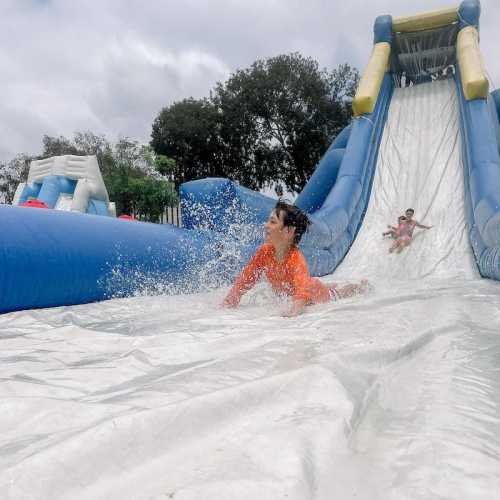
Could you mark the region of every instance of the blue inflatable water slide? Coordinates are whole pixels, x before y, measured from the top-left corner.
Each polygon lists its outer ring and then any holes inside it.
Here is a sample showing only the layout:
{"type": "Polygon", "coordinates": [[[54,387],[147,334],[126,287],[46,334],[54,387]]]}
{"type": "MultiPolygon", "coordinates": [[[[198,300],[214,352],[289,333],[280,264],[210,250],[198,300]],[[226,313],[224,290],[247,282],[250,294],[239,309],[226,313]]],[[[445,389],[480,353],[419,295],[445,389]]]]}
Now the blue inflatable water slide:
{"type": "MultiPolygon", "coordinates": [[[[229,282],[262,241],[262,224],[275,204],[274,200],[224,179],[202,179],[183,184],[180,189],[184,228],[117,219],[98,171],[88,157],[58,157],[33,164],[27,183],[20,186],[12,205],[0,205],[0,229],[3,236],[0,253],[0,312],[85,303],[147,292],[180,293],[229,282]],[[34,198],[49,209],[19,207],[34,198]]],[[[295,203],[309,214],[313,222],[301,245],[313,275],[320,276],[331,273],[346,255],[358,232],[369,200],[379,146],[393,90],[404,79],[418,85],[438,77],[455,78],[460,110],[468,233],[480,274],[487,278],[500,280],[500,92],[490,92],[479,48],[479,0],[465,0],[458,7],[402,18],[382,15],[375,20],[373,50],[353,101],[353,121],[336,138],[319,163],[313,175],[295,203]],[[408,46],[425,47],[426,53],[408,52],[408,46]],[[425,37],[425,43],[403,43],[409,39],[415,42],[425,37]],[[419,64],[411,64],[412,58],[418,58],[419,64]]]]}

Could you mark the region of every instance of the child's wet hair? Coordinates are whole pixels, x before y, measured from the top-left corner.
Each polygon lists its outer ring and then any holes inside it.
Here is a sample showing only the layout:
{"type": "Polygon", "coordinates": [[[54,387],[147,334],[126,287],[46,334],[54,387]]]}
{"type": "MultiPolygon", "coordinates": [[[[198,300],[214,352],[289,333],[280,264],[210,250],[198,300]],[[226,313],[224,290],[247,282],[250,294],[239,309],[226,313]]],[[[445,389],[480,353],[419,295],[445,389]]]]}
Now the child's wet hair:
{"type": "Polygon", "coordinates": [[[283,212],[283,223],[284,227],[292,227],[295,229],[294,244],[297,245],[310,224],[310,220],[304,212],[294,205],[280,199],[277,203],[274,209],[277,215],[283,212]]]}

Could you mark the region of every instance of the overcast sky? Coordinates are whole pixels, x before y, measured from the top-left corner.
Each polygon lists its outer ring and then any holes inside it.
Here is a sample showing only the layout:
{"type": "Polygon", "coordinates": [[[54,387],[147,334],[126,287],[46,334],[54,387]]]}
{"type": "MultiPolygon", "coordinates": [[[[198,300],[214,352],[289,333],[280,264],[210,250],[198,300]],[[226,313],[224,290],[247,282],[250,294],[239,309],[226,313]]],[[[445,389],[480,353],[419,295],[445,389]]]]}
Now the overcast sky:
{"type": "MultiPolygon", "coordinates": [[[[236,68],[245,68],[257,59],[295,51],[317,59],[322,67],[332,68],[345,61],[362,70],[371,52],[373,23],[377,15],[386,14],[398,16],[459,5],[445,0],[288,0],[0,0],[2,27],[0,34],[0,160],[8,160],[18,153],[40,153],[42,135],[73,137],[74,132],[88,130],[114,141],[118,136],[125,136],[149,143],[152,121],[163,107],[188,96],[205,97],[217,81],[224,81],[236,68]]],[[[482,0],[481,46],[493,89],[500,85],[500,0],[482,0]]]]}

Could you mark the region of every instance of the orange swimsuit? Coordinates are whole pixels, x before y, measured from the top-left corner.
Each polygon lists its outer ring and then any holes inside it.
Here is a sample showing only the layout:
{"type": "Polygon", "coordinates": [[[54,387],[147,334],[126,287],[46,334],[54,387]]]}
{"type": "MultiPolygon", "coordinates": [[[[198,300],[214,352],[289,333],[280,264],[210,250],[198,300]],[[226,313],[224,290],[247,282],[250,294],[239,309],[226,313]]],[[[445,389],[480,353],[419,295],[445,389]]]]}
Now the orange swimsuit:
{"type": "Polygon", "coordinates": [[[240,301],[242,295],[253,287],[262,274],[264,272],[274,291],[278,294],[288,295],[298,300],[305,300],[307,304],[327,302],[332,299],[331,291],[319,280],[310,276],[305,258],[298,248],[293,247],[282,262],[277,261],[274,247],[270,244],[264,244],[259,248],[254,256],[245,267],[231,289],[225,300],[235,307],[240,301]]]}

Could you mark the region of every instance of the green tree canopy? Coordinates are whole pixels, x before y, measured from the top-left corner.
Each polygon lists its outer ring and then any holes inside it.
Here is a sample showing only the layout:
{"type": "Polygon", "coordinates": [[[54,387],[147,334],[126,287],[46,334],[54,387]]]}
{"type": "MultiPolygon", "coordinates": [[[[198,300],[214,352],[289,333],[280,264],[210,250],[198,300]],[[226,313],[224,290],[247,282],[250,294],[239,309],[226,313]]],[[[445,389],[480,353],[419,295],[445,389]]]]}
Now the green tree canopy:
{"type": "Polygon", "coordinates": [[[32,156],[25,154],[19,154],[7,163],[0,163],[0,198],[3,203],[12,203],[16,190],[20,182],[25,182],[28,176],[30,163],[33,158],[32,156]]]}
{"type": "Polygon", "coordinates": [[[318,161],[336,135],[347,125],[351,117],[349,105],[358,81],[358,72],[347,64],[341,65],[331,72],[321,70],[315,60],[295,53],[257,61],[249,68],[237,71],[224,83],[218,83],[210,99],[195,100],[190,99],[175,103],[160,112],[153,125],[151,146],[158,153],[165,154],[175,159],[178,167],[174,175],[176,183],[208,176],[226,176],[254,189],[276,181],[282,181],[289,190],[298,191],[305,185],[318,161]]]}
{"type": "Polygon", "coordinates": [[[190,98],[176,103],[162,110],[154,121],[152,128],[152,137],[151,146],[157,154],[173,158],[176,162],[173,171],[173,179],[176,185],[189,180],[211,176],[225,176],[221,154],[222,150],[220,140],[220,119],[218,111],[214,104],[207,99],[197,100],[190,98]]]}

